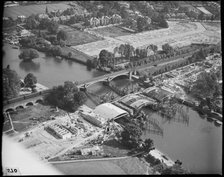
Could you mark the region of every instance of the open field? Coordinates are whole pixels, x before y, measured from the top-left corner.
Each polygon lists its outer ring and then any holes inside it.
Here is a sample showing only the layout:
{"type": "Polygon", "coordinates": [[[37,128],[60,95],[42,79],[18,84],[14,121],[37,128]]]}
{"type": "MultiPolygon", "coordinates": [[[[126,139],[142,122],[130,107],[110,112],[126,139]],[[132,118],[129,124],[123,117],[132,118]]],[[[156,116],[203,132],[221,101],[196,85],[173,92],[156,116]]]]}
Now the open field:
{"type": "Polygon", "coordinates": [[[112,39],[105,39],[107,40],[103,40],[99,41],[86,44],[74,46],[71,47],[78,50],[79,50],[87,54],[87,55],[94,56],[98,56],[100,52],[100,51],[104,49],[109,51],[112,52],[115,47],[120,45],[121,44],[125,42],[123,42],[118,40],[112,39]]]}
{"type": "Polygon", "coordinates": [[[115,174],[113,175],[126,174],[146,174],[147,169],[145,164],[142,163],[138,158],[134,157],[126,157],[118,159],[113,159],[106,158],[108,159],[94,160],[90,160],[92,161],[86,160],[76,162],[54,163],[52,165],[62,172],[67,175],[108,175],[115,174]]]}
{"type": "Polygon", "coordinates": [[[85,161],[76,163],[70,163],[54,164],[52,165],[62,172],[67,175],[92,175],[115,174],[119,175],[120,174],[125,174],[125,172],[118,166],[110,161],[107,161],[104,160],[100,161],[85,161]]]}
{"type": "Polygon", "coordinates": [[[37,123],[42,122],[47,120],[51,117],[50,116],[54,115],[56,116],[64,113],[64,111],[54,112],[50,111],[53,109],[49,107],[51,106],[46,106],[39,104],[37,105],[28,107],[24,109],[21,109],[16,112],[10,113],[13,123],[15,130],[19,132],[25,131],[34,125],[39,124],[37,123]],[[34,118],[36,119],[34,120],[30,120],[34,118]]]}
{"type": "Polygon", "coordinates": [[[179,47],[186,46],[192,43],[198,42],[202,43],[204,42],[211,43],[215,43],[220,40],[221,40],[221,36],[219,32],[220,28],[219,27],[215,28],[218,30],[211,30],[211,26],[207,31],[200,23],[196,22],[183,23],[177,22],[173,22],[169,21],[169,28],[150,31],[134,34],[121,36],[113,38],[109,37],[106,37],[105,40],[101,41],[94,42],[82,45],[74,46],[74,48],[83,52],[91,56],[99,55],[100,51],[104,49],[109,50],[107,51],[113,52],[113,49],[121,44],[129,43],[136,48],[146,47],[151,44],[157,45],[160,50],[163,44],[168,43],[174,47],[179,47]]]}
{"type": "Polygon", "coordinates": [[[89,34],[86,32],[79,31],[68,26],[64,25],[60,25],[59,30],[61,29],[67,32],[68,34],[68,42],[73,46],[84,44],[97,41],[100,40],[102,40],[102,38],[94,36],[94,35],[89,34]]]}
{"type": "Polygon", "coordinates": [[[48,11],[59,10],[57,9],[64,10],[70,7],[69,5],[62,3],[56,3],[54,4],[50,4],[32,5],[20,6],[8,7],[4,8],[4,16],[9,17],[13,17],[11,18],[15,19],[20,15],[25,15],[27,17],[31,15],[32,14],[45,13],[46,6],[48,7],[48,11]]]}
{"type": "Polygon", "coordinates": [[[111,37],[115,37],[127,35],[133,34],[132,33],[126,30],[116,26],[110,26],[112,27],[107,27],[90,30],[96,32],[104,36],[111,37]]]}

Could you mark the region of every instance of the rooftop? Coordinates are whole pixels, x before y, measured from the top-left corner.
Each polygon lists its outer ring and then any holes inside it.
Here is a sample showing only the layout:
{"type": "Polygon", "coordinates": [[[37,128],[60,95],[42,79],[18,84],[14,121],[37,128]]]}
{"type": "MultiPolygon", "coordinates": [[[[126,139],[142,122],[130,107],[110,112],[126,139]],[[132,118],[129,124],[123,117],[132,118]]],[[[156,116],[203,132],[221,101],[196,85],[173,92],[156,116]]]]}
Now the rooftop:
{"type": "Polygon", "coordinates": [[[100,115],[104,118],[108,120],[115,119],[116,119],[123,116],[128,115],[128,112],[110,103],[103,103],[105,104],[98,105],[94,110],[94,112],[100,115]]]}

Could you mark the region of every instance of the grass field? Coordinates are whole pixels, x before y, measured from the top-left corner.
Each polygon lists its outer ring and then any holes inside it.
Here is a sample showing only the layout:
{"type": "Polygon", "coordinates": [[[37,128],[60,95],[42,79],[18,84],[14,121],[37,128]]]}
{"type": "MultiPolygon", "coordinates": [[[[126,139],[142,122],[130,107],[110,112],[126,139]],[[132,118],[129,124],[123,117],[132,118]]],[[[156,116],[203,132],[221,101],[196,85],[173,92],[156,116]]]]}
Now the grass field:
{"type": "Polygon", "coordinates": [[[56,3],[54,4],[48,4],[34,5],[20,6],[8,7],[4,8],[4,16],[9,17],[13,17],[11,18],[15,19],[20,15],[25,15],[27,17],[31,15],[32,14],[45,13],[46,6],[48,7],[48,11],[59,10],[57,9],[64,10],[70,7],[69,5],[62,3],[56,3]]]}
{"type": "Polygon", "coordinates": [[[53,164],[54,168],[55,167],[63,173],[67,175],[96,175],[117,174],[117,175],[121,174],[125,174],[125,172],[118,166],[114,164],[110,161],[87,161],[89,162],[83,161],[85,162],[71,163],[57,164],[53,164]]]}
{"type": "Polygon", "coordinates": [[[16,131],[21,132],[26,130],[36,123],[45,121],[52,115],[57,115],[62,113],[61,109],[59,112],[51,112],[52,108],[51,110],[50,106],[46,106],[39,104],[34,106],[33,106],[25,108],[26,109],[17,110],[19,111],[10,114],[13,122],[14,127],[16,131]],[[32,120],[29,118],[36,118],[36,120],[32,120]]]}
{"type": "Polygon", "coordinates": [[[61,29],[67,32],[68,36],[69,36],[68,38],[68,42],[73,46],[89,43],[101,40],[103,40],[102,38],[94,36],[94,35],[89,34],[86,32],[79,31],[72,28],[68,26],[64,25],[60,25],[59,30],[61,29]]]}
{"type": "Polygon", "coordinates": [[[111,26],[113,27],[107,27],[91,30],[94,31],[102,35],[110,37],[115,37],[127,35],[133,34],[132,33],[126,30],[116,26],[111,26]]]}

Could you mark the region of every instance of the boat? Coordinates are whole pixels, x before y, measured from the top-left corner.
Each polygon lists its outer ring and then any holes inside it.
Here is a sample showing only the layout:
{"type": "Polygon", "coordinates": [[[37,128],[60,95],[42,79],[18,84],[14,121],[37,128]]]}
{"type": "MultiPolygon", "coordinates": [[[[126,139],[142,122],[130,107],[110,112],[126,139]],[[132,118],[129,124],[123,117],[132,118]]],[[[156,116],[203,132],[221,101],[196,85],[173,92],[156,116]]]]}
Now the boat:
{"type": "Polygon", "coordinates": [[[60,56],[56,56],[56,59],[58,59],[62,60],[62,57],[60,56]]]}
{"type": "Polygon", "coordinates": [[[215,122],[214,120],[214,125],[218,127],[222,125],[222,122],[218,120],[216,120],[215,122]]]}
{"type": "Polygon", "coordinates": [[[198,112],[199,116],[203,119],[207,117],[207,113],[206,115],[203,111],[198,110],[198,112]]]}
{"type": "Polygon", "coordinates": [[[209,122],[213,122],[215,120],[213,118],[208,116],[207,119],[209,122]]]}

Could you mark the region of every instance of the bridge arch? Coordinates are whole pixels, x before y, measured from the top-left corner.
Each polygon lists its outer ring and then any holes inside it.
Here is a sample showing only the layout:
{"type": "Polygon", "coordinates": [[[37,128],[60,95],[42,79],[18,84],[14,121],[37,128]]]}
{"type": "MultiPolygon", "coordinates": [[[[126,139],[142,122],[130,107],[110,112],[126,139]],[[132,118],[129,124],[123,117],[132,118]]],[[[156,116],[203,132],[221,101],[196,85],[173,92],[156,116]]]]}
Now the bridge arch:
{"type": "Polygon", "coordinates": [[[26,108],[22,105],[17,106],[15,109],[17,110],[26,108]]]}
{"type": "Polygon", "coordinates": [[[6,112],[14,112],[16,110],[12,108],[9,108],[4,111],[6,112]]]}
{"type": "Polygon", "coordinates": [[[123,75],[118,75],[114,77],[113,78],[112,76],[110,81],[115,80],[113,79],[121,77],[125,77],[129,78],[129,74],[121,74],[123,75]]]}
{"type": "Polygon", "coordinates": [[[28,106],[33,106],[35,104],[33,102],[29,102],[25,105],[28,106]]]}
{"type": "Polygon", "coordinates": [[[34,102],[36,103],[43,104],[43,99],[39,99],[34,102]]]}
{"type": "Polygon", "coordinates": [[[102,82],[103,83],[108,82],[105,80],[101,80],[91,83],[83,84],[82,88],[87,88],[95,84],[102,82]]]}

